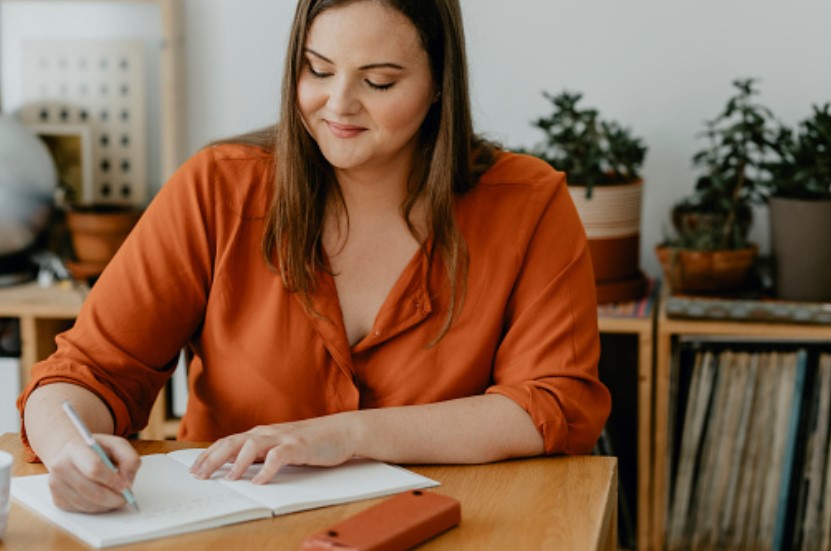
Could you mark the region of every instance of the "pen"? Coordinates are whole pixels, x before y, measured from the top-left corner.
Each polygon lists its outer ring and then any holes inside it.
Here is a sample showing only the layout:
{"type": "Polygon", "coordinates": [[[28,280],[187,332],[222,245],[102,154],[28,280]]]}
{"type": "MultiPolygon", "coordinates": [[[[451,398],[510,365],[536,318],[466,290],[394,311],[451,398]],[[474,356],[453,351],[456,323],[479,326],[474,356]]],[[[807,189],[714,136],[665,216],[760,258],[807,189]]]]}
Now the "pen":
{"type": "MultiPolygon", "coordinates": [[[[64,399],[62,406],[67,415],[85,442],[100,458],[107,467],[113,471],[118,471],[103,449],[94,439],[90,431],[69,402],[64,399]]],[[[127,502],[135,511],[139,510],[134,494],[129,487],[122,490],[122,495],[127,502]]]]}

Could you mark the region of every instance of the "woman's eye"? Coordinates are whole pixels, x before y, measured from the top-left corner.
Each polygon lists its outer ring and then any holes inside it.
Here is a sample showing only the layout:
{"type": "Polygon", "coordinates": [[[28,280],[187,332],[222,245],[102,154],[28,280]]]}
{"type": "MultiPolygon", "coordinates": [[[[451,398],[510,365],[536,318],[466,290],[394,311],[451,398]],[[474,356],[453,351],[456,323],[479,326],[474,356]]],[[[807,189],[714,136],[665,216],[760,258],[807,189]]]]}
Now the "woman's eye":
{"type": "Polygon", "coordinates": [[[379,84],[367,79],[365,81],[372,89],[379,90],[387,90],[391,88],[394,84],[394,82],[379,84]]]}
{"type": "Polygon", "coordinates": [[[311,75],[317,78],[324,78],[332,75],[331,74],[324,71],[319,71],[310,65],[308,65],[308,69],[311,75]]]}

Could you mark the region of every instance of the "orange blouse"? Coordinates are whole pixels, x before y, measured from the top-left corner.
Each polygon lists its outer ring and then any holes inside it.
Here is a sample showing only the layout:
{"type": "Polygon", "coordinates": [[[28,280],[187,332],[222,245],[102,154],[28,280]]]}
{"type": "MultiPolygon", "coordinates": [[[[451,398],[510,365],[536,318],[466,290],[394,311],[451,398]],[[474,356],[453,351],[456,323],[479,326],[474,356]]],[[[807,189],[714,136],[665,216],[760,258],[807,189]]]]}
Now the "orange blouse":
{"type": "Polygon", "coordinates": [[[373,332],[352,347],[347,341],[333,277],[321,273],[311,301],[319,315],[309,312],[300,296],[285,289],[278,274],[268,268],[260,254],[266,212],[272,192],[270,154],[248,145],[222,145],[205,148],[183,165],[157,195],[125,243],[93,287],[72,329],[58,336],[56,353],[33,367],[33,376],[17,403],[21,411],[30,393],[42,384],[72,382],[96,393],[113,412],[116,434],[127,435],[144,428],[154,400],[172,372],[179,351],[186,343],[190,351],[188,408],[180,426],[179,439],[209,441],[259,425],[320,416],[348,410],[427,403],[486,393],[504,394],[527,411],[543,437],[547,453],[589,453],[610,411],[610,395],[597,376],[599,345],[594,281],[585,235],[561,174],[533,157],[504,153],[472,190],[456,199],[456,221],[465,239],[470,259],[466,294],[462,310],[437,346],[427,347],[443,325],[449,290],[439,254],[431,262],[419,251],[401,274],[377,315],[373,332]]]}

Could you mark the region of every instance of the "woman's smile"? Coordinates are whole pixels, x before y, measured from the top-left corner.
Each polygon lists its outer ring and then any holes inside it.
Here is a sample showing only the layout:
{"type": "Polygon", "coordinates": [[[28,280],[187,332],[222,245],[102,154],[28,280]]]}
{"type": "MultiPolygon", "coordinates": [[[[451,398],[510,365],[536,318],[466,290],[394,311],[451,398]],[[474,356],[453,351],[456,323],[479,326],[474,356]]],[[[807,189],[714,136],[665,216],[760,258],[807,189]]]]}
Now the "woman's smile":
{"type": "Polygon", "coordinates": [[[346,139],[355,137],[361,134],[367,130],[366,128],[354,125],[338,123],[328,120],[324,120],[325,123],[333,135],[338,138],[346,139]]]}

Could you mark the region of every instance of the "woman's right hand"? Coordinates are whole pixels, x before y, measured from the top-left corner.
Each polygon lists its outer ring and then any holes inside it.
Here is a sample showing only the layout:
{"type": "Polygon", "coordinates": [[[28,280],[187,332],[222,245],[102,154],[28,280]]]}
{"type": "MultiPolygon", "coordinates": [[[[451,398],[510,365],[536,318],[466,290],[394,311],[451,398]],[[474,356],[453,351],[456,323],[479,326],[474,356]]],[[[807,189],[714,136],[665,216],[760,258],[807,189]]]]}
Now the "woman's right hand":
{"type": "Polygon", "coordinates": [[[123,489],[131,487],[141,463],[138,454],[124,438],[103,434],[95,434],[94,438],[101,446],[117,468],[116,472],[107,467],[97,454],[79,438],[70,439],[54,456],[48,466],[50,472],[49,484],[54,504],[61,509],[74,512],[99,513],[117,509],[124,506],[126,502],[122,495],[123,489]]]}

